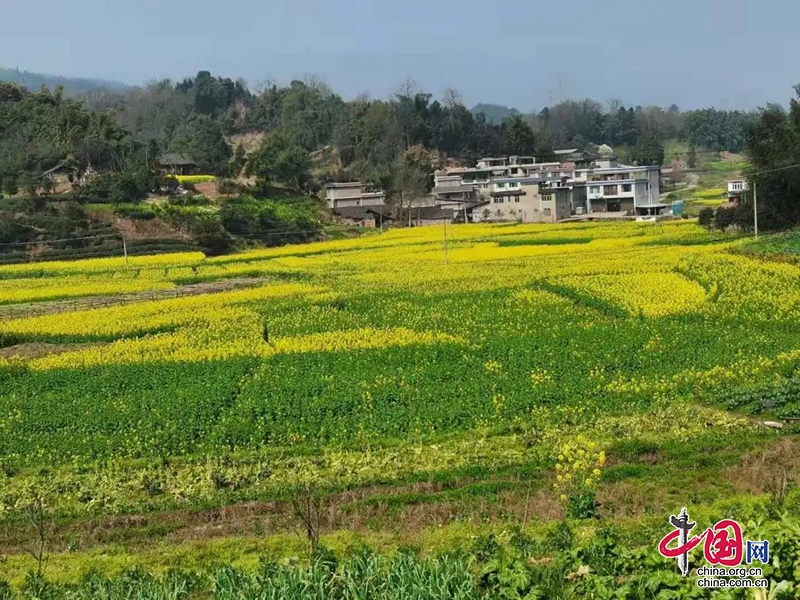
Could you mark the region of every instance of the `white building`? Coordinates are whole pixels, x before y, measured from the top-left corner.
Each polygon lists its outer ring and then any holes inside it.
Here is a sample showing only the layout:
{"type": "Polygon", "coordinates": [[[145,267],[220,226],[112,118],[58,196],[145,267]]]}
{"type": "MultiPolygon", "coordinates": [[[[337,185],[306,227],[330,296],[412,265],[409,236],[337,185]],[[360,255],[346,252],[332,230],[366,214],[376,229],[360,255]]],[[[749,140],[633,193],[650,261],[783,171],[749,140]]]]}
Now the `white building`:
{"type": "Polygon", "coordinates": [[[330,209],[344,208],[384,206],[386,202],[385,192],[371,185],[358,182],[350,182],[348,183],[330,183],[325,185],[327,202],[330,209]]]}
{"type": "Polygon", "coordinates": [[[629,216],[659,214],[668,207],[660,202],[660,166],[631,166],[618,163],[613,157],[601,157],[590,163],[576,149],[561,150],[557,155],[581,161],[578,167],[575,162],[536,162],[535,157],[521,156],[481,158],[473,168],[449,168],[435,173],[435,186],[431,193],[437,204],[488,202],[486,206],[474,207],[473,220],[481,213],[483,220],[519,220],[525,222],[537,222],[564,219],[574,214],[611,213],[629,216]],[[543,206],[540,199],[545,190],[553,191],[553,206],[543,206]],[[564,209],[564,198],[569,210],[564,209]]]}
{"type": "Polygon", "coordinates": [[[735,204],[739,204],[745,192],[749,191],[749,182],[744,178],[734,178],[727,181],[727,189],[728,201],[735,204]]]}
{"type": "Polygon", "coordinates": [[[660,166],[633,166],[621,164],[612,158],[597,159],[590,167],[576,168],[572,182],[573,188],[573,210],[584,214],[593,213],[620,213],[628,215],[641,215],[658,214],[668,207],[660,202],[660,166]]]}

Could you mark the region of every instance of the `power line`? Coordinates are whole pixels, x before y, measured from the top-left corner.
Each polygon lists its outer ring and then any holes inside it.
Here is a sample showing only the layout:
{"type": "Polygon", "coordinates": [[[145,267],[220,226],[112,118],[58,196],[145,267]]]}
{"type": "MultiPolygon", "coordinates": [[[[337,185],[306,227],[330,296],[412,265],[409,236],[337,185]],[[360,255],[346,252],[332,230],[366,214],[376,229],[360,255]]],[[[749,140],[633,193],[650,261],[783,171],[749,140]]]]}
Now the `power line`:
{"type": "Polygon", "coordinates": [[[24,242],[20,242],[0,243],[0,246],[6,247],[7,246],[27,246],[35,244],[49,244],[54,243],[75,241],[91,239],[95,239],[113,237],[122,237],[120,233],[111,233],[105,234],[91,236],[68,238],[52,240],[39,240],[24,242]]]}
{"type": "Polygon", "coordinates": [[[787,170],[800,167],[800,163],[792,165],[770,169],[767,169],[760,171],[749,173],[748,176],[762,175],[762,174],[787,170]]]}

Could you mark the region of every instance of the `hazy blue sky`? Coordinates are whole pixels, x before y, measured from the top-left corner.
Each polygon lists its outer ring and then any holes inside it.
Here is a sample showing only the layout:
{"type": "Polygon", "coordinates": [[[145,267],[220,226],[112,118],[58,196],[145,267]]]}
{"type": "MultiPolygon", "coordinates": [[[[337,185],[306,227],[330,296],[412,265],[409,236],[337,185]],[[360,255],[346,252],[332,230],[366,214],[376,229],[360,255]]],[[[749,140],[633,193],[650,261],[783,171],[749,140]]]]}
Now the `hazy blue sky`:
{"type": "Polygon", "coordinates": [[[629,104],[677,104],[685,109],[704,106],[751,107],[770,101],[785,102],[800,77],[797,60],[799,45],[800,2],[796,0],[465,0],[285,0],[0,0],[0,65],[65,75],[108,78],[136,84],[154,78],[180,78],[203,69],[255,83],[269,78],[283,83],[306,74],[319,75],[347,98],[362,93],[385,98],[409,77],[438,97],[447,86],[460,90],[468,106],[480,101],[507,104],[527,111],[564,98],[591,97],[601,101],[617,98],[629,104]]]}

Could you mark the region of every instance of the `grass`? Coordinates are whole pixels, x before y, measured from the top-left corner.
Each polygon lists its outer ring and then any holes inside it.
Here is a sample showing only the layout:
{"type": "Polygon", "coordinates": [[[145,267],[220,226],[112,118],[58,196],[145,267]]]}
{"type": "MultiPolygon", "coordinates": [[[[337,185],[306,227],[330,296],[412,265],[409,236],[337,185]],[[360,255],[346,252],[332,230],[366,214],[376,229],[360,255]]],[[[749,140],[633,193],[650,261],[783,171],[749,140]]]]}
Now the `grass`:
{"type": "Polygon", "coordinates": [[[763,236],[757,241],[750,242],[740,247],[741,252],[754,255],[772,258],[779,258],[783,257],[793,261],[797,255],[800,255],[800,231],[794,230],[788,232],[768,235],[763,236]]]}

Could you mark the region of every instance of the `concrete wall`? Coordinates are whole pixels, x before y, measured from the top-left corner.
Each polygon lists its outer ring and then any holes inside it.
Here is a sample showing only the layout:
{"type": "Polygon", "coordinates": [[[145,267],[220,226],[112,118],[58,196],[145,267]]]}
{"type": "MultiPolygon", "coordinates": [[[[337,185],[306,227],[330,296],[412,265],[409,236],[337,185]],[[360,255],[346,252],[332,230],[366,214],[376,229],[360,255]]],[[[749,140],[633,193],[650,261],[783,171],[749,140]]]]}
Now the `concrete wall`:
{"type": "Polygon", "coordinates": [[[649,172],[649,182],[651,203],[655,203],[659,202],[660,198],[660,170],[654,170],[649,172]]]}
{"type": "Polygon", "coordinates": [[[626,213],[635,214],[634,200],[625,198],[620,200],[620,205],[621,211],[624,215],[626,213]]]}
{"type": "Polygon", "coordinates": [[[337,199],[333,200],[334,204],[333,208],[343,208],[363,206],[360,198],[351,198],[349,199],[337,199]]]}
{"type": "Polygon", "coordinates": [[[326,195],[329,200],[351,197],[359,195],[362,193],[362,185],[357,186],[337,188],[326,188],[326,195]]]}
{"type": "Polygon", "coordinates": [[[575,211],[578,207],[582,207],[584,215],[587,211],[586,201],[587,199],[587,191],[586,187],[582,186],[575,186],[571,192],[572,199],[571,200],[571,211],[575,211]]]}

